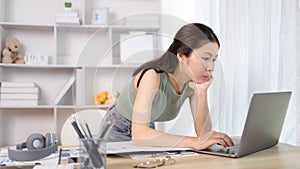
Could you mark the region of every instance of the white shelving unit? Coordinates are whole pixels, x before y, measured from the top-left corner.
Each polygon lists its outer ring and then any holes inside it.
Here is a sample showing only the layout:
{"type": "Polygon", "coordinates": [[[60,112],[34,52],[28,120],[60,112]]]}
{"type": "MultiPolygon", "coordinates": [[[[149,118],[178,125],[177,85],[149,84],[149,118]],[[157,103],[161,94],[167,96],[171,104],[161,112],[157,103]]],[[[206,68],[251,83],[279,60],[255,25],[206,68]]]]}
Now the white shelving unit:
{"type": "Polygon", "coordinates": [[[21,48],[19,52],[24,56],[26,52],[47,53],[49,57],[48,65],[28,65],[4,64],[0,63],[0,81],[35,81],[39,86],[41,90],[41,97],[38,106],[0,106],[0,145],[10,145],[22,142],[31,134],[35,132],[40,133],[55,132],[60,138],[60,131],[66,119],[74,112],[87,109],[106,109],[108,105],[94,105],[93,100],[96,93],[105,89],[113,92],[120,91],[125,83],[130,80],[132,73],[139,65],[129,65],[120,61],[120,34],[127,34],[132,31],[142,31],[147,33],[153,35],[153,44],[156,48],[158,46],[156,34],[160,29],[159,25],[150,26],[138,25],[126,25],[124,21],[124,17],[145,12],[154,13],[158,13],[160,9],[160,0],[141,1],[123,0],[125,1],[114,0],[71,0],[74,8],[79,14],[81,21],[81,25],[57,25],[54,23],[56,14],[63,11],[63,0],[45,0],[42,2],[39,0],[0,0],[0,42],[1,52],[5,45],[5,39],[10,36],[16,37],[21,43],[21,48]],[[106,25],[91,25],[91,15],[94,7],[102,3],[102,1],[106,1],[109,6],[110,14],[110,24],[106,25]],[[59,104],[54,103],[55,98],[72,76],[76,78],[75,83],[65,93],[59,104]],[[147,6],[148,11],[143,11],[145,6],[147,6]],[[124,9],[125,3],[128,8],[124,9]],[[41,6],[46,6],[43,10],[41,6]]]}

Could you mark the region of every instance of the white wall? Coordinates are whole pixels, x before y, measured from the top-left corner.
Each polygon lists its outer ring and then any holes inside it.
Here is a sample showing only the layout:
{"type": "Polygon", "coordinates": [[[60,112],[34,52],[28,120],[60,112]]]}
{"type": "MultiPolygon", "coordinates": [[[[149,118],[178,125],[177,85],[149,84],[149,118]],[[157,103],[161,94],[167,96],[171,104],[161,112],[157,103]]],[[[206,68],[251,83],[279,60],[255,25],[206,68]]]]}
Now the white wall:
{"type": "MultiPolygon", "coordinates": [[[[170,31],[170,35],[171,35],[175,34],[180,27],[186,23],[191,22],[195,22],[196,18],[196,0],[188,0],[184,1],[178,0],[162,0],[161,3],[161,11],[162,15],[164,15],[174,19],[177,24],[177,26],[172,25],[172,27],[168,25],[164,25],[164,23],[162,23],[162,32],[167,32],[166,30],[167,28],[169,33],[170,31]],[[172,29],[174,30],[169,30],[172,29]]],[[[172,39],[168,38],[169,39],[165,38],[162,40],[163,44],[162,42],[163,49],[167,49],[171,43],[172,39]]]]}

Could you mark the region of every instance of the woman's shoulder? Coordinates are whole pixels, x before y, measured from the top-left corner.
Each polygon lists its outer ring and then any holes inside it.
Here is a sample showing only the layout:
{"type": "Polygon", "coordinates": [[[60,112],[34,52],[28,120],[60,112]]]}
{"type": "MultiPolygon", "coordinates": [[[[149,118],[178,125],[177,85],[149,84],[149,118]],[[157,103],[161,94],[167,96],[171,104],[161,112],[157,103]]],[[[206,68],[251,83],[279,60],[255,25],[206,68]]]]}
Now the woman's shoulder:
{"type": "Polygon", "coordinates": [[[155,69],[150,69],[146,70],[143,70],[138,73],[134,78],[134,83],[136,84],[138,84],[134,86],[139,86],[139,84],[143,82],[146,83],[156,83],[158,84],[160,80],[160,74],[162,73],[158,73],[155,69]]]}
{"type": "Polygon", "coordinates": [[[136,77],[140,78],[144,78],[144,77],[153,79],[158,78],[159,78],[161,73],[159,73],[154,69],[146,69],[148,70],[143,70],[139,72],[136,76],[136,77]]]}

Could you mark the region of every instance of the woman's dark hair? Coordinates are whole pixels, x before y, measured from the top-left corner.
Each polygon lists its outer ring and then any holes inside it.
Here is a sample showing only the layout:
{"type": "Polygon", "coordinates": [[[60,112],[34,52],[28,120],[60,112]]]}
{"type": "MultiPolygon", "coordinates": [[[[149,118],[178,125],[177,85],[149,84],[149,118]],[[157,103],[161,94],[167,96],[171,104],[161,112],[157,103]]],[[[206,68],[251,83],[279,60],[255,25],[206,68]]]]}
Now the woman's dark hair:
{"type": "Polygon", "coordinates": [[[163,55],[158,58],[145,63],[138,68],[133,74],[133,76],[137,74],[142,70],[154,69],[158,72],[164,72],[173,73],[178,63],[177,54],[178,52],[183,54],[188,57],[189,57],[193,50],[199,48],[203,45],[209,42],[215,42],[220,46],[219,40],[218,39],[214,33],[212,29],[205,25],[198,23],[191,23],[182,27],[176,34],[174,38],[172,43],[168,49],[163,55]]]}

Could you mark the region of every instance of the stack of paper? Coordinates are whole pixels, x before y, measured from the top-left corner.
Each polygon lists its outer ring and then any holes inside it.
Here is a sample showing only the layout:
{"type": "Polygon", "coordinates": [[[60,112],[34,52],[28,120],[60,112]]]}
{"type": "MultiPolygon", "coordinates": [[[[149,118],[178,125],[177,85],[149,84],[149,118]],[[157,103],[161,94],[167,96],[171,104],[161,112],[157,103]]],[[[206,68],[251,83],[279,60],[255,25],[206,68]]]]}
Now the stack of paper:
{"type": "Polygon", "coordinates": [[[0,105],[3,106],[34,106],[38,105],[38,103],[40,92],[38,85],[34,82],[17,82],[7,81],[5,82],[0,82],[0,105]]]}
{"type": "Polygon", "coordinates": [[[58,13],[56,16],[55,23],[60,24],[65,24],[78,25],[80,24],[80,20],[77,12],[66,12],[62,13],[58,13]]]}
{"type": "Polygon", "coordinates": [[[108,142],[106,146],[106,153],[109,154],[121,154],[140,153],[144,153],[149,152],[147,153],[157,152],[161,152],[180,151],[184,151],[193,150],[190,148],[179,148],[171,147],[153,146],[138,146],[133,144],[132,141],[126,141],[122,142],[108,142]]]}

